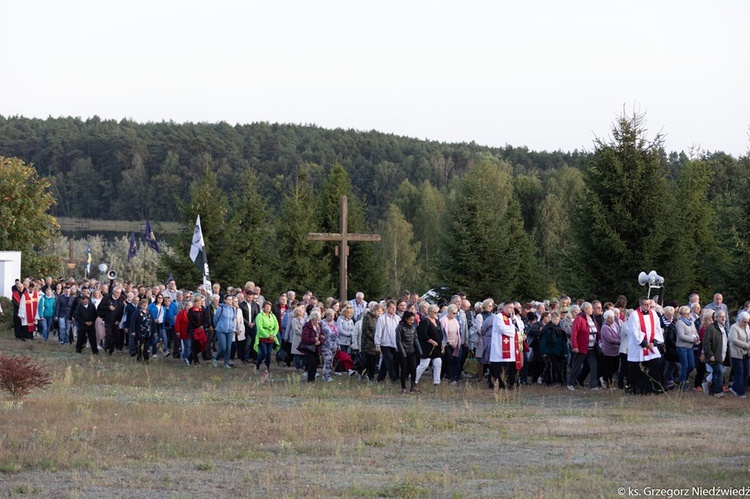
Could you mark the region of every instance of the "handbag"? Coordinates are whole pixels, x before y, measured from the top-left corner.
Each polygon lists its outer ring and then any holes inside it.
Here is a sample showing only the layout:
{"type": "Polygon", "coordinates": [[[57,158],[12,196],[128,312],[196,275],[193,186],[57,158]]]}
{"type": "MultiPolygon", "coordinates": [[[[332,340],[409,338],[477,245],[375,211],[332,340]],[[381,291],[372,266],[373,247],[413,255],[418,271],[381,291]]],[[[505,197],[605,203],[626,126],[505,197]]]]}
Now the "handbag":
{"type": "Polygon", "coordinates": [[[303,343],[301,341],[297,348],[297,350],[308,353],[317,353],[317,346],[313,344],[303,343]]]}
{"type": "Polygon", "coordinates": [[[474,355],[470,354],[468,358],[466,359],[463,370],[468,374],[472,375],[476,375],[478,371],[478,362],[474,355]]]}

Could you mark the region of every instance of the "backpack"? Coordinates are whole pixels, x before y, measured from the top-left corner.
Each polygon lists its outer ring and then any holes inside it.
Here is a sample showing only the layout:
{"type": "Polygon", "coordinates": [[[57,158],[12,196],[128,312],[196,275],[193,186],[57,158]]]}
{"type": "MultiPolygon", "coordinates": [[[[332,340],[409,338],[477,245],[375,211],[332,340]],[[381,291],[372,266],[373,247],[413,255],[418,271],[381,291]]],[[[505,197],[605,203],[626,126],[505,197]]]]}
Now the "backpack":
{"type": "Polygon", "coordinates": [[[279,348],[276,353],[276,360],[279,365],[284,364],[286,364],[289,358],[289,352],[285,349],[283,348],[279,348]]]}
{"type": "Polygon", "coordinates": [[[677,339],[677,335],[676,326],[673,322],[667,326],[664,335],[664,341],[663,352],[660,348],[660,352],[664,355],[665,360],[676,362],[679,358],[677,354],[676,343],[677,339]]]}
{"type": "Polygon", "coordinates": [[[676,345],[677,335],[676,328],[673,323],[666,327],[666,331],[664,337],[667,350],[676,350],[676,345]]]}

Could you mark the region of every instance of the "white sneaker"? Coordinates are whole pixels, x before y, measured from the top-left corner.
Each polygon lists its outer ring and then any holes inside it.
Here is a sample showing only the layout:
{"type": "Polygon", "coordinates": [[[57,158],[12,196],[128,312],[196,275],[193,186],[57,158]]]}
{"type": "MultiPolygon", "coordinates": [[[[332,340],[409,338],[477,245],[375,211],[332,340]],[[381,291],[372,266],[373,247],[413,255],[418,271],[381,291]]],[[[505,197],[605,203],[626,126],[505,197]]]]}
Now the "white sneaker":
{"type": "Polygon", "coordinates": [[[567,385],[567,389],[571,391],[575,391],[576,390],[574,386],[572,385],[567,385]]]}

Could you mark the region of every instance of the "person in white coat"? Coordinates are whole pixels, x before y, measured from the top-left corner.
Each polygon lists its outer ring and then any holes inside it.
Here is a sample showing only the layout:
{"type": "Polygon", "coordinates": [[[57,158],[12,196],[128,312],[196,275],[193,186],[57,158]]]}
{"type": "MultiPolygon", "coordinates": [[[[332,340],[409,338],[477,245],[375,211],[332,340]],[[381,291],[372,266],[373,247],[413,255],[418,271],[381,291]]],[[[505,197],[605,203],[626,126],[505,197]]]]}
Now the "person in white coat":
{"type": "Polygon", "coordinates": [[[494,387],[502,389],[507,388],[512,390],[515,385],[517,373],[520,369],[519,362],[522,367],[522,359],[523,353],[519,331],[514,315],[513,301],[506,301],[503,305],[501,311],[493,317],[493,321],[490,352],[490,374],[494,387]]]}
{"type": "Polygon", "coordinates": [[[660,352],[658,346],[664,342],[663,334],[657,314],[650,306],[653,301],[645,297],[640,298],[640,307],[628,318],[628,380],[632,392],[636,394],[659,393],[664,391],[663,371],[660,352]]]}

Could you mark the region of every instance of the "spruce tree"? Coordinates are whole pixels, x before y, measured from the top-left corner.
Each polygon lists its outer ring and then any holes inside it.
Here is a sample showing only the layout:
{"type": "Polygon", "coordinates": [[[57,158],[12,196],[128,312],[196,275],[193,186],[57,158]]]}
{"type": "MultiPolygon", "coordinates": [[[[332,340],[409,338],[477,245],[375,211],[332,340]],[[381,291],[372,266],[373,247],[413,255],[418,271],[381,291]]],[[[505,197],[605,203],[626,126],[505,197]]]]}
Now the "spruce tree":
{"type": "MultiPolygon", "coordinates": [[[[332,166],[327,180],[320,190],[318,197],[318,218],[320,226],[316,232],[340,233],[340,197],[345,194],[348,199],[348,233],[371,233],[365,222],[365,210],[352,193],[352,185],[349,175],[341,164],[337,163],[332,166]]],[[[383,290],[385,281],[385,273],[382,259],[377,255],[373,242],[349,242],[348,272],[348,298],[353,298],[356,292],[361,291],[367,296],[380,296],[383,290]]],[[[332,282],[339,283],[339,258],[336,253],[337,242],[325,242],[324,252],[332,282]]],[[[338,297],[340,292],[336,291],[330,295],[338,297]]],[[[338,286],[334,284],[334,290],[338,290],[338,286]]]]}
{"type": "Polygon", "coordinates": [[[299,168],[291,191],[287,193],[282,201],[279,219],[276,226],[280,264],[280,271],[283,281],[288,288],[303,293],[309,289],[319,295],[330,295],[333,291],[333,281],[323,254],[323,243],[319,241],[308,241],[307,236],[309,232],[321,232],[316,215],[316,202],[312,189],[308,166],[303,164],[299,168]]]}
{"type": "Polygon", "coordinates": [[[467,174],[454,180],[447,202],[444,226],[441,236],[441,251],[439,265],[440,284],[445,284],[455,292],[464,291],[473,299],[492,297],[499,300],[511,297],[515,284],[512,280],[516,269],[510,269],[504,259],[509,244],[504,217],[512,196],[511,166],[490,156],[480,156],[479,160],[471,166],[467,174]]]}
{"type": "Polygon", "coordinates": [[[632,304],[645,290],[637,282],[638,272],[655,270],[669,281],[667,271],[671,256],[666,244],[669,224],[673,223],[671,194],[667,177],[668,171],[664,159],[662,135],[658,134],[650,141],[646,135],[644,115],[621,116],[613,126],[611,139],[596,139],[593,158],[584,171],[584,189],[572,212],[572,222],[577,244],[570,283],[574,283],[572,292],[582,297],[614,300],[619,294],[625,294],[632,304]]]}
{"type": "Polygon", "coordinates": [[[233,253],[235,248],[234,244],[238,237],[238,229],[229,222],[229,206],[227,197],[218,187],[216,174],[208,166],[202,177],[192,182],[190,186],[187,200],[177,202],[183,224],[182,229],[173,242],[174,253],[161,252],[164,267],[174,274],[179,286],[193,288],[202,283],[202,274],[189,257],[196,220],[200,214],[202,231],[204,237],[206,256],[209,266],[211,282],[221,282],[224,288],[227,284],[234,283],[237,277],[234,269],[235,257],[233,253]]]}
{"type": "Polygon", "coordinates": [[[251,169],[236,177],[238,192],[233,196],[231,219],[232,230],[237,232],[238,237],[234,242],[233,257],[235,272],[235,281],[239,286],[250,280],[264,288],[279,291],[286,287],[279,274],[279,256],[275,239],[275,220],[267,206],[267,202],[258,192],[256,175],[251,169]]]}

